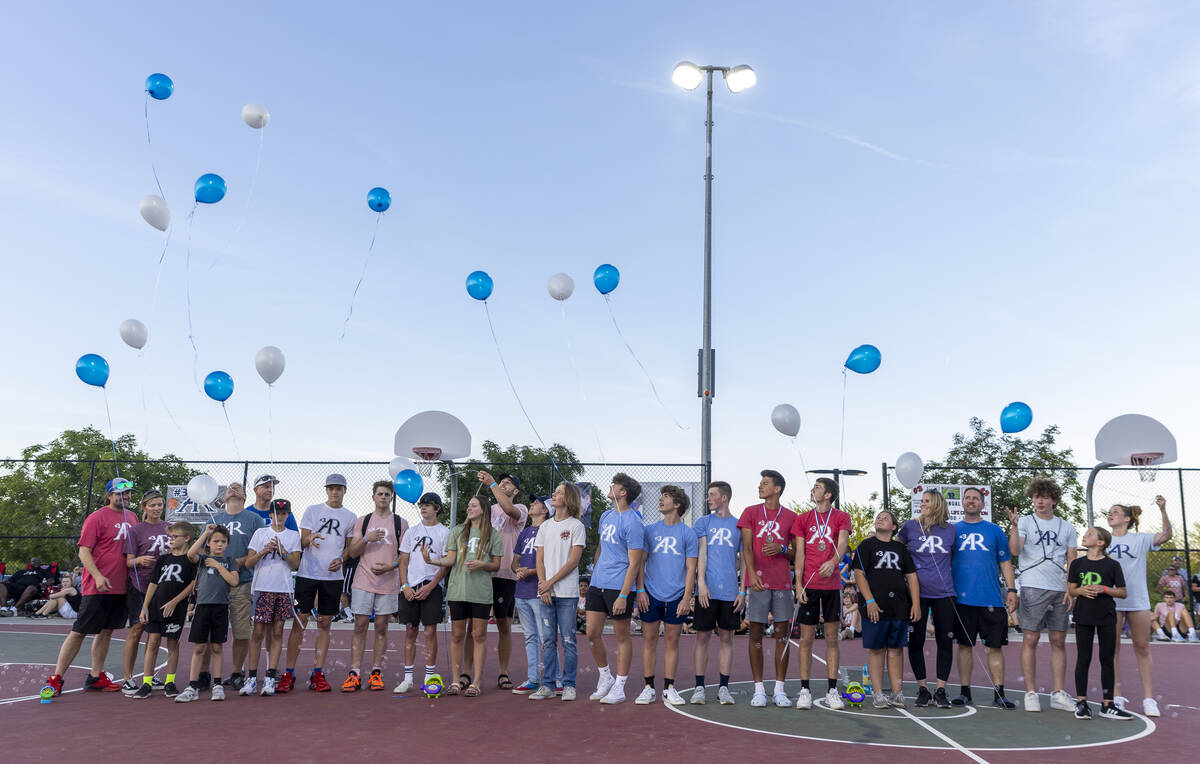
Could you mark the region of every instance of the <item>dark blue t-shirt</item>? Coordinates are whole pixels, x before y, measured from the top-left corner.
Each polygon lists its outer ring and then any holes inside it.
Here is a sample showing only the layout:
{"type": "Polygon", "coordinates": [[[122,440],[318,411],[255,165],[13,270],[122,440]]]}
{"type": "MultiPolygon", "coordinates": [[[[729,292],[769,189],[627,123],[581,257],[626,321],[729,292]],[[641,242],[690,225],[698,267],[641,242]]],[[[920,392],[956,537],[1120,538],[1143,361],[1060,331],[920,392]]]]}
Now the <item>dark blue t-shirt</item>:
{"type": "MultiPolygon", "coordinates": [[[[539,528],[538,526],[530,525],[522,530],[517,537],[514,547],[514,552],[519,558],[519,566],[531,569],[536,569],[536,549],[534,545],[539,528]]],[[[523,579],[517,579],[514,597],[522,599],[531,599],[537,597],[538,578],[536,574],[523,579]]]]}
{"type": "MultiPolygon", "coordinates": [[[[259,510],[252,505],[245,508],[254,512],[264,520],[268,528],[271,524],[270,510],[259,510]]],[[[285,528],[291,530],[299,531],[296,519],[294,513],[289,513],[285,524],[285,528]]]]}

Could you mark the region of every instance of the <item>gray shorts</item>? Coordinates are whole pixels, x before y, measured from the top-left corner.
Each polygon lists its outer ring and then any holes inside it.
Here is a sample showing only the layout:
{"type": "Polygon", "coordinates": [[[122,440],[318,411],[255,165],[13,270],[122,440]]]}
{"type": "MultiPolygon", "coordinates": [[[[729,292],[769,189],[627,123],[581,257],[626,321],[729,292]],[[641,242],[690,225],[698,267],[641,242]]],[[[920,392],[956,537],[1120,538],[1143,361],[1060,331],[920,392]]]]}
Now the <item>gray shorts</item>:
{"type": "Polygon", "coordinates": [[[795,611],[795,597],[791,589],[786,590],[765,590],[758,592],[751,590],[748,593],[747,617],[750,622],[764,624],[768,623],[768,614],[772,615],[774,623],[788,623],[792,618],[795,611]]]}
{"type": "Polygon", "coordinates": [[[396,613],[398,609],[398,594],[379,594],[352,587],[350,609],[353,614],[368,616],[373,613],[381,615],[388,615],[396,613]]]}
{"type": "Polygon", "coordinates": [[[1022,630],[1039,631],[1054,631],[1065,632],[1068,627],[1067,607],[1063,602],[1065,592],[1047,590],[1023,586],[1019,594],[1019,622],[1022,630]]]}

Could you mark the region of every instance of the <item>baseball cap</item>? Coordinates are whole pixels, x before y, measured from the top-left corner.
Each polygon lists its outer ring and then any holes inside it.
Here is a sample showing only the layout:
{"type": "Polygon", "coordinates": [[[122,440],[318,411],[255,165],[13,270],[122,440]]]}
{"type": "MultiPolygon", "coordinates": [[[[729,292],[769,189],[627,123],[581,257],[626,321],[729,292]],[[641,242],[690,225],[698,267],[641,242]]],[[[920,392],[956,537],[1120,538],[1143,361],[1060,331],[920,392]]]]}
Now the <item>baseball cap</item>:
{"type": "Polygon", "coordinates": [[[268,474],[262,474],[255,479],[253,487],[257,488],[259,486],[267,483],[278,484],[280,481],[274,475],[268,474]]]}
{"type": "Polygon", "coordinates": [[[501,482],[508,478],[519,491],[521,486],[520,479],[515,475],[507,473],[499,475],[496,479],[497,483],[501,482]]]}
{"type": "Polygon", "coordinates": [[[419,505],[428,504],[432,504],[441,508],[443,504],[441,497],[436,492],[425,492],[420,498],[417,503],[419,505]]]}
{"type": "Polygon", "coordinates": [[[276,512],[284,512],[291,513],[291,502],[285,499],[275,499],[270,504],[270,510],[276,512]]]}
{"type": "Polygon", "coordinates": [[[115,477],[107,482],[105,490],[106,493],[132,491],[134,486],[131,480],[119,477],[115,477]]]}
{"type": "Polygon", "coordinates": [[[545,495],[539,495],[530,493],[528,499],[531,504],[534,502],[541,502],[548,505],[550,497],[545,495]]]}
{"type": "Polygon", "coordinates": [[[346,479],[343,474],[332,473],[327,476],[325,483],[325,487],[334,486],[339,486],[345,488],[347,485],[346,479]]]}

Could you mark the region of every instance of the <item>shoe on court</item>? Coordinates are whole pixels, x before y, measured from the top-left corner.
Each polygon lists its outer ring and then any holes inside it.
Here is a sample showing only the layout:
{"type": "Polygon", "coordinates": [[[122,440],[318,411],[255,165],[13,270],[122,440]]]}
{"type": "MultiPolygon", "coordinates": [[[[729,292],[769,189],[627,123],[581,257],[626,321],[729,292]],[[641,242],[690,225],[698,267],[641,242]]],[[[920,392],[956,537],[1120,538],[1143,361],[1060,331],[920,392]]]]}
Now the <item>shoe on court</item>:
{"type": "Polygon", "coordinates": [[[368,678],[368,689],[372,691],[381,691],[385,689],[385,684],[382,678],[380,669],[373,669],[368,678]]]}
{"type": "Polygon", "coordinates": [[[1113,702],[1118,708],[1125,709],[1128,702],[1127,698],[1117,695],[1113,700],[1113,702]]]}
{"type": "Polygon", "coordinates": [[[245,677],[240,674],[234,674],[227,682],[235,691],[239,691],[244,685],[246,681],[245,677]]]}
{"type": "Polygon", "coordinates": [[[792,700],[783,692],[776,692],[773,697],[773,702],[776,707],[783,708],[788,708],[792,707],[792,700]]]}
{"type": "Polygon", "coordinates": [[[766,707],[768,703],[765,691],[761,691],[754,694],[750,702],[750,707],[766,707]]]}
{"type": "Polygon", "coordinates": [[[1187,641],[1191,643],[1200,643],[1200,638],[1193,629],[1189,633],[1187,637],[1187,641]]]}
{"type": "Polygon", "coordinates": [[[153,690],[161,690],[165,688],[164,682],[157,677],[152,675],[151,680],[151,686],[153,690]]]}
{"type": "Polygon", "coordinates": [[[800,710],[806,710],[811,709],[813,704],[812,695],[810,689],[802,687],[798,694],[794,707],[800,710]]]}
{"type": "Polygon", "coordinates": [[[1011,700],[1004,696],[996,696],[995,694],[991,705],[996,708],[1007,710],[1016,710],[1016,704],[1011,700]]]}
{"type": "Polygon", "coordinates": [[[918,694],[915,701],[915,706],[919,708],[927,707],[931,704],[933,697],[926,686],[923,685],[918,688],[918,694]]]}
{"type": "Polygon", "coordinates": [[[56,674],[47,678],[46,685],[52,688],[56,697],[60,695],[63,687],[63,676],[56,674]]]}
{"type": "Polygon", "coordinates": [[[124,696],[129,697],[137,693],[139,686],[130,680],[125,680],[121,686],[121,691],[124,696]]]}
{"type": "Polygon", "coordinates": [[[213,686],[210,700],[215,701],[223,701],[225,698],[224,688],[219,684],[213,686]]]}
{"type": "Polygon", "coordinates": [[[960,694],[950,701],[953,706],[974,706],[975,704],[972,697],[964,694],[960,694]]]}
{"type": "Polygon", "coordinates": [[[693,691],[690,699],[690,703],[696,705],[706,705],[706,694],[704,686],[697,686],[693,691]]]}
{"type": "Polygon", "coordinates": [[[1024,710],[1028,712],[1040,712],[1042,709],[1040,705],[1040,700],[1037,693],[1034,691],[1027,691],[1024,695],[1024,710]]]}
{"type": "MultiPolygon", "coordinates": [[[[512,689],[512,693],[518,695],[527,695],[532,693],[537,690],[539,686],[537,682],[526,681],[512,689]]],[[[400,689],[403,683],[394,691],[398,693],[405,692],[413,688],[410,682],[407,689],[400,689]]]]}
{"type": "Polygon", "coordinates": [[[602,704],[606,704],[610,705],[623,703],[625,699],[624,687],[614,684],[610,689],[599,701],[602,704]]]}
{"type": "Polygon", "coordinates": [[[602,676],[599,681],[596,690],[589,696],[589,700],[600,701],[606,698],[606,697],[613,688],[615,684],[615,677],[610,675],[607,677],[602,676]]]}
{"type": "Polygon", "coordinates": [[[150,684],[144,683],[138,688],[138,691],[131,697],[135,699],[146,699],[150,697],[152,693],[152,689],[150,684]]]}
{"type": "MultiPolygon", "coordinates": [[[[401,694],[409,692],[414,689],[414,681],[406,678],[397,684],[393,690],[393,694],[401,694]]],[[[533,690],[522,690],[530,683],[526,683],[513,690],[513,694],[526,694],[533,690]],[[518,692],[519,689],[523,691],[518,692]]]]}
{"type": "MultiPolygon", "coordinates": [[[[1152,717],[1160,717],[1160,712],[1157,703],[1154,698],[1145,698],[1143,702],[1143,711],[1145,716],[1152,717]]],[[[1119,706],[1117,707],[1124,711],[1124,709],[1119,706]]]]}
{"type": "Polygon", "coordinates": [[[529,700],[543,700],[553,698],[554,694],[553,690],[547,685],[542,685],[529,695],[529,700]]]}
{"type": "Polygon", "coordinates": [[[99,677],[93,678],[89,675],[88,679],[85,682],[85,688],[90,691],[109,692],[119,691],[122,687],[114,683],[106,672],[102,672],[99,677]]]}
{"type": "Polygon", "coordinates": [[[827,692],[825,699],[826,706],[831,710],[840,710],[844,708],[845,704],[839,692],[834,688],[830,688],[827,692]]]}
{"type": "Polygon", "coordinates": [[[199,699],[199,692],[194,687],[188,686],[175,697],[175,703],[185,703],[195,701],[199,699]]]}
{"type": "Polygon", "coordinates": [[[1076,703],[1064,690],[1057,690],[1052,693],[1050,697],[1050,707],[1057,709],[1070,712],[1075,711],[1076,703]]]}
{"type": "Polygon", "coordinates": [[[947,709],[951,707],[951,702],[948,697],[945,688],[941,687],[936,689],[933,696],[933,701],[936,706],[941,709],[947,709]]]}
{"type": "Polygon", "coordinates": [[[889,698],[889,702],[892,707],[900,708],[902,709],[906,708],[906,703],[905,698],[902,692],[895,692],[890,694],[889,698]]]}
{"type": "Polygon", "coordinates": [[[1186,638],[1176,630],[1171,637],[1170,641],[1178,643],[1181,642],[1185,642],[1186,638]]]}
{"type": "Polygon", "coordinates": [[[647,685],[642,690],[635,700],[635,704],[640,705],[647,705],[653,703],[656,698],[656,692],[654,688],[647,685]]]}
{"type": "Polygon", "coordinates": [[[167,682],[163,688],[164,693],[168,698],[172,698],[178,696],[179,692],[174,682],[167,682]]]}
{"type": "Polygon", "coordinates": [[[263,696],[272,696],[275,694],[277,679],[269,676],[264,678],[261,694],[263,696]]]}
{"type": "Polygon", "coordinates": [[[717,695],[719,704],[724,705],[734,705],[735,701],[728,687],[726,686],[720,686],[717,695]]]}
{"type": "Polygon", "coordinates": [[[1076,701],[1074,712],[1074,717],[1079,720],[1092,720],[1092,716],[1090,707],[1086,700],[1076,701]]]}
{"type": "Polygon", "coordinates": [[[1101,718],[1113,720],[1129,720],[1133,718],[1132,714],[1118,707],[1110,701],[1105,703],[1098,714],[1101,718]]]}
{"type": "Polygon", "coordinates": [[[1161,641],[1170,641],[1170,638],[1162,627],[1158,627],[1154,633],[1154,638],[1155,638],[1161,641]]]}
{"type": "Polygon", "coordinates": [[[285,672],[278,680],[275,691],[277,693],[289,693],[294,687],[295,679],[293,673],[285,672]]]}
{"type": "Polygon", "coordinates": [[[876,693],[873,697],[873,707],[877,709],[887,709],[890,705],[889,701],[886,695],[882,693],[876,693]]]}
{"type": "Polygon", "coordinates": [[[662,695],[662,699],[665,704],[680,706],[686,704],[685,700],[673,686],[672,687],[665,689],[662,695]]]}
{"type": "Polygon", "coordinates": [[[349,672],[341,687],[341,692],[353,692],[359,690],[361,685],[359,675],[355,672],[349,672]]]}
{"type": "Polygon", "coordinates": [[[309,686],[309,690],[317,692],[330,692],[332,689],[322,671],[315,671],[310,678],[309,686]]]}
{"type": "Polygon", "coordinates": [[[241,685],[241,686],[237,693],[242,696],[251,696],[257,693],[257,677],[248,677],[241,685]]]}
{"type": "Polygon", "coordinates": [[[577,689],[573,686],[567,686],[562,689],[560,701],[568,702],[575,701],[577,697],[577,689]]]}

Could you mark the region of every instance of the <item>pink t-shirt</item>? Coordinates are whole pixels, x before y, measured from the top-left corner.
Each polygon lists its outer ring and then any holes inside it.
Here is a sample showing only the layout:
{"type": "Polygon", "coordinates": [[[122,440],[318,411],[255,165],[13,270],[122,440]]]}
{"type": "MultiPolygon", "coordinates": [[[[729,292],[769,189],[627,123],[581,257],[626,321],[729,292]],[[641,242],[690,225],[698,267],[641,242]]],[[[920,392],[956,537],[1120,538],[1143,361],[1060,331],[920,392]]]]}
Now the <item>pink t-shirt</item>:
{"type": "Polygon", "coordinates": [[[84,521],[78,543],[78,547],[86,547],[90,549],[96,566],[100,573],[109,580],[110,588],[105,592],[98,592],[94,578],[85,567],[82,579],[82,595],[112,594],[121,595],[127,592],[128,569],[126,565],[126,553],[132,551],[131,542],[129,535],[132,524],[138,520],[132,511],[120,511],[104,506],[91,513],[84,521]]]}
{"type": "Polygon", "coordinates": [[[497,503],[491,510],[492,514],[491,519],[493,527],[501,536],[503,548],[503,556],[499,570],[493,573],[493,578],[500,578],[515,580],[515,575],[511,569],[511,565],[517,538],[526,523],[528,516],[528,508],[522,504],[514,504],[515,509],[520,513],[520,520],[512,520],[497,503]]]}
{"type": "MultiPolygon", "coordinates": [[[[395,538],[395,524],[392,513],[379,518],[373,512],[367,526],[367,534],[376,529],[382,530],[385,534],[379,541],[368,541],[360,558],[352,584],[352,588],[383,595],[399,594],[400,588],[399,569],[395,567],[381,575],[374,574],[372,567],[376,564],[381,563],[394,566],[398,558],[399,539],[395,538]]],[[[355,539],[363,536],[361,518],[357,518],[349,539],[355,539]]],[[[402,520],[402,533],[407,530],[407,522],[402,520]]]]}
{"type": "Polygon", "coordinates": [[[1155,606],[1154,613],[1154,620],[1165,623],[1168,613],[1173,611],[1177,622],[1181,619],[1185,611],[1184,606],[1177,601],[1172,608],[1168,608],[1165,602],[1160,602],[1155,606]]]}
{"type": "MultiPolygon", "coordinates": [[[[762,548],[769,543],[778,543],[786,549],[792,537],[792,528],[797,514],[781,506],[775,510],[766,510],[765,503],[745,508],[736,525],[740,529],[750,529],[752,533],[753,545],[750,562],[761,580],[765,589],[774,590],[788,590],[792,588],[790,563],[785,551],[773,556],[763,555],[762,548]]],[[[746,583],[748,587],[749,577],[747,572],[746,583]]]]}
{"type": "Polygon", "coordinates": [[[792,529],[792,535],[805,540],[804,555],[804,567],[801,583],[809,590],[838,590],[842,588],[840,574],[836,565],[829,577],[820,577],[817,572],[824,563],[835,558],[840,531],[852,532],[852,523],[849,514],[835,508],[826,513],[819,513],[814,509],[797,516],[792,529]],[[824,551],[819,547],[824,540],[824,551]]]}

